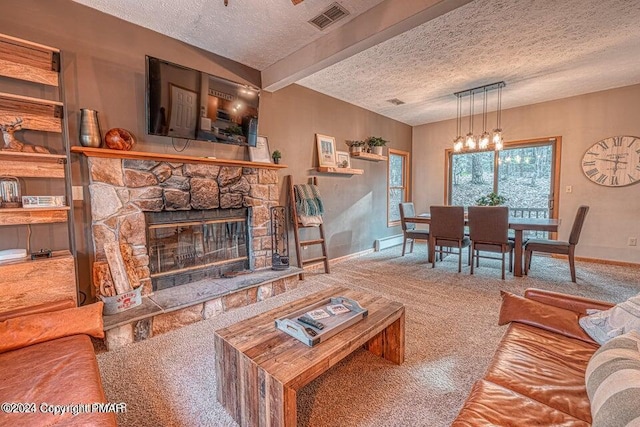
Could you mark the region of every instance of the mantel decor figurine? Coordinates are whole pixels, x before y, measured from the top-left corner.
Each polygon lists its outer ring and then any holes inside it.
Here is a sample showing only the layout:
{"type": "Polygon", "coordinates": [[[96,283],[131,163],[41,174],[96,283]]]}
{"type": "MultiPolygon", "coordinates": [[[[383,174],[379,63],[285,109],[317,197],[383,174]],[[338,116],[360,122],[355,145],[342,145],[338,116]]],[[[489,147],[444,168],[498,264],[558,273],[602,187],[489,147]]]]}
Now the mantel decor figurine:
{"type": "Polygon", "coordinates": [[[27,144],[15,138],[15,132],[22,129],[23,119],[17,116],[13,122],[2,124],[0,122],[0,130],[2,133],[4,143],[0,149],[0,150],[9,151],[33,153],[49,154],[50,152],[46,147],[27,144]]]}

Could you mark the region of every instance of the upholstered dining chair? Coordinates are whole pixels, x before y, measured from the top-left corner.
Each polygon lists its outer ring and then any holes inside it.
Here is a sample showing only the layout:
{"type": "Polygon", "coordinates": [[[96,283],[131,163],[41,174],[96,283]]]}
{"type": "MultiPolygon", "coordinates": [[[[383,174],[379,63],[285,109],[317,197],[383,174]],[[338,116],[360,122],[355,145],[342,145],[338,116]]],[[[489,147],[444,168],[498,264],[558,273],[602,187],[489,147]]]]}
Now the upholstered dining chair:
{"type": "Polygon", "coordinates": [[[590,206],[579,206],[568,241],[540,239],[529,239],[524,246],[525,255],[524,268],[524,273],[527,274],[531,266],[531,260],[533,252],[541,252],[555,254],[562,254],[568,256],[572,282],[576,283],[576,277],[574,256],[575,248],[578,243],[581,231],[590,206]]]}
{"type": "Polygon", "coordinates": [[[411,202],[399,203],[399,208],[403,233],[403,243],[402,256],[405,255],[407,241],[410,240],[411,245],[410,249],[410,253],[413,253],[414,243],[415,240],[424,240],[428,241],[429,237],[429,230],[417,230],[415,223],[406,222],[405,217],[415,217],[415,211],[414,204],[411,202]]]}
{"type": "Polygon", "coordinates": [[[461,206],[430,206],[431,219],[430,224],[430,242],[433,246],[433,250],[432,267],[435,268],[436,254],[447,254],[454,253],[451,248],[458,248],[458,272],[461,272],[462,258],[462,249],[470,245],[470,239],[465,234],[464,225],[465,227],[464,208],[461,206]]]}
{"type": "Polygon", "coordinates": [[[487,252],[500,253],[502,262],[502,280],[505,280],[505,253],[509,253],[509,271],[512,271],[514,242],[508,238],[509,216],[509,208],[504,206],[469,206],[468,211],[468,223],[470,232],[471,248],[471,268],[470,273],[474,275],[474,258],[476,266],[479,266],[479,258],[494,259],[500,259],[498,258],[484,255],[480,255],[480,252],[487,252]]]}

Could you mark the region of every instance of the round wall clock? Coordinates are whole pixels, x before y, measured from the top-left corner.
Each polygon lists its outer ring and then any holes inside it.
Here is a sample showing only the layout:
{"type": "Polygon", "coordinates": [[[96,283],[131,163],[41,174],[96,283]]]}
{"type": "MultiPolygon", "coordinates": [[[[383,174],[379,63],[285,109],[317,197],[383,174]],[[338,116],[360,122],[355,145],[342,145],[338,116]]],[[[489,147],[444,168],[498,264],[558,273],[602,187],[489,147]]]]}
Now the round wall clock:
{"type": "Polygon", "coordinates": [[[590,147],[584,155],[582,161],[582,168],[584,173],[587,178],[597,184],[612,187],[622,187],[640,182],[640,137],[628,136],[615,136],[601,140],[590,147]]]}

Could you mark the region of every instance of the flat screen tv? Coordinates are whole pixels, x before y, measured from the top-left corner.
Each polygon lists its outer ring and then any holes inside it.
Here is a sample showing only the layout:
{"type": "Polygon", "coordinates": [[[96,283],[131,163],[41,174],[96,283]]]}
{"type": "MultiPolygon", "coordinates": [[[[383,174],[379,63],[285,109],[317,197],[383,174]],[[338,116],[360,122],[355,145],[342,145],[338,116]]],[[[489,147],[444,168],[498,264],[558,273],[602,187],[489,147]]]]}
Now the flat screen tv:
{"type": "Polygon", "coordinates": [[[149,135],[154,135],[239,145],[256,146],[260,90],[255,87],[234,82],[150,56],[146,56],[146,83],[147,131],[149,135]]]}

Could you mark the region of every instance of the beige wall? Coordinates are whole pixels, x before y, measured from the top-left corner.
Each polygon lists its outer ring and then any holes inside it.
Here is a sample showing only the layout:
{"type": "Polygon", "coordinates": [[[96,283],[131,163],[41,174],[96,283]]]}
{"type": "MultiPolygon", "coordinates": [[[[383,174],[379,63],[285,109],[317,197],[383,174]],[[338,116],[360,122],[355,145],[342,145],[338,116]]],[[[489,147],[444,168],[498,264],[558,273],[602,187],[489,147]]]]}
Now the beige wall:
{"type": "MultiPolygon", "coordinates": [[[[134,150],[174,153],[170,138],[146,135],[145,114],[145,55],[153,56],[228,79],[260,86],[260,73],[256,70],[67,0],[3,0],[0,18],[0,32],[60,48],[63,55],[63,74],[71,145],[78,145],[77,135],[80,108],[98,109],[103,133],[113,127],[124,127],[137,135],[139,141],[134,150]]],[[[274,93],[263,93],[260,106],[259,133],[268,136],[271,150],[278,149],[283,153],[282,163],[290,165],[279,176],[293,174],[295,183],[303,183],[313,174],[317,161],[314,136],[316,132],[336,137],[338,150],[346,150],[345,139],[362,139],[373,134],[392,141],[391,147],[407,150],[411,149],[411,127],[301,87],[294,85],[274,93]]],[[[354,160],[352,167],[366,170],[362,176],[321,175],[318,182],[328,209],[325,217],[330,259],[372,248],[376,238],[400,233],[399,227],[388,229],[386,225],[386,164],[354,160]]],[[[88,289],[90,265],[89,238],[84,225],[90,221],[87,203],[77,202],[75,214],[81,289],[88,289]]],[[[207,155],[222,158],[248,159],[247,148],[194,141],[182,154],[198,156],[207,155]]],[[[46,96],[38,86],[4,81],[10,86],[7,90],[29,96],[46,96]]],[[[22,246],[23,231],[4,228],[0,233],[8,248],[22,246]]],[[[75,160],[73,164],[74,185],[87,185],[83,162],[75,160]]],[[[56,239],[50,239],[41,245],[54,248],[64,244],[64,232],[56,239]]],[[[176,145],[182,149],[184,140],[176,140],[176,145]]],[[[285,203],[284,190],[280,202],[285,203]]],[[[289,246],[294,249],[292,238],[289,246]]]]}
{"type": "MultiPolygon", "coordinates": [[[[411,147],[411,127],[366,110],[321,94],[297,85],[292,85],[273,93],[263,93],[260,110],[260,133],[267,136],[271,150],[279,149],[283,156],[281,162],[288,165],[288,169],[280,172],[280,176],[292,175],[295,183],[306,183],[311,176],[317,176],[327,213],[325,223],[330,259],[373,248],[374,239],[401,233],[400,227],[387,228],[387,196],[386,189],[387,163],[351,159],[352,168],[364,169],[364,175],[347,175],[317,174],[314,169],[318,164],[315,140],[315,132],[335,137],[337,150],[348,151],[344,140],[359,139],[374,135],[382,137],[390,141],[389,147],[410,151],[411,147]]],[[[285,203],[286,181],[281,179],[281,203],[285,203]]]]}
{"type": "MultiPolygon", "coordinates": [[[[559,201],[560,207],[559,216],[562,221],[559,234],[559,239],[567,239],[578,205],[588,204],[590,209],[577,250],[577,256],[636,263],[640,263],[640,247],[631,247],[627,245],[629,237],[640,237],[640,184],[618,188],[609,188],[592,183],[583,174],[581,164],[582,156],[591,145],[604,138],[617,135],[629,135],[640,136],[640,85],[626,87],[517,108],[503,111],[502,120],[506,141],[520,140],[558,136],[562,136],[561,168],[559,201]],[[565,193],[566,186],[573,186],[572,193],[565,193]]],[[[430,205],[444,203],[445,148],[450,148],[455,132],[455,120],[413,127],[413,173],[414,185],[413,196],[417,210],[427,210],[430,205]]],[[[502,96],[508,97],[508,86],[502,96]]]]}

